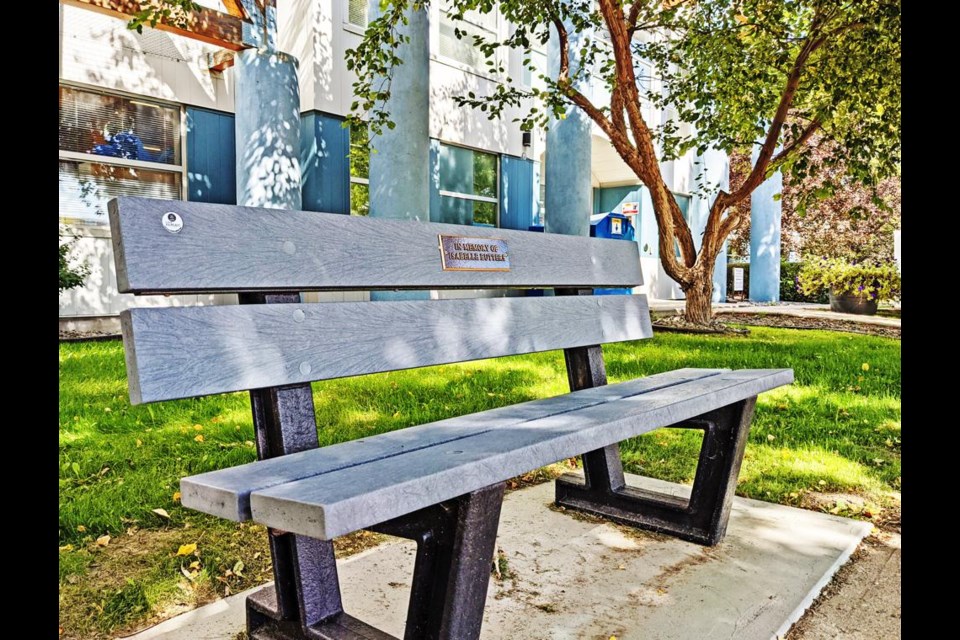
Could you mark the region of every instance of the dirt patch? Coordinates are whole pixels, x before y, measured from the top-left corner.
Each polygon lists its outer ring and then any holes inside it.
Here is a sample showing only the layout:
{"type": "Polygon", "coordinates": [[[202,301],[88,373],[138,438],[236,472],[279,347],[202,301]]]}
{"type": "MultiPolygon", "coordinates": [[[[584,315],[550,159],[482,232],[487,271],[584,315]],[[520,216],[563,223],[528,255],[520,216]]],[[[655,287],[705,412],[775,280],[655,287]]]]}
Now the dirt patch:
{"type": "Polygon", "coordinates": [[[721,312],[716,314],[715,319],[727,323],[797,329],[814,329],[847,332],[900,339],[901,331],[899,327],[894,327],[862,323],[854,321],[815,317],[802,317],[789,315],[771,314],[758,314],[721,312]]]}
{"type": "Polygon", "coordinates": [[[901,549],[900,508],[884,510],[881,518],[874,520],[877,527],[861,544],[848,561],[837,573],[800,620],[787,633],[784,640],[817,640],[821,638],[848,638],[852,640],[872,640],[876,638],[901,638],[901,549]]]}
{"type": "Polygon", "coordinates": [[[674,331],[687,333],[710,334],[721,334],[726,335],[737,334],[744,335],[750,332],[745,329],[732,327],[715,317],[708,325],[703,325],[691,323],[685,320],[682,315],[676,314],[672,315],[669,314],[665,315],[658,315],[653,317],[653,330],[674,331]]]}
{"type": "Polygon", "coordinates": [[[65,330],[61,329],[59,332],[59,341],[64,342],[96,341],[113,340],[118,340],[123,337],[119,334],[105,332],[87,331],[65,330]]]}

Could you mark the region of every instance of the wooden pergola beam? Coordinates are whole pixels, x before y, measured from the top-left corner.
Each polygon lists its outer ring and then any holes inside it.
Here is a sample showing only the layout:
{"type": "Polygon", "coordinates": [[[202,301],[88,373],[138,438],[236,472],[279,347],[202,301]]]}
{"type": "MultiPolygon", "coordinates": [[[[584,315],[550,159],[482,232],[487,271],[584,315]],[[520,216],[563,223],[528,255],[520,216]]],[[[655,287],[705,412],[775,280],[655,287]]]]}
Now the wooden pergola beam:
{"type": "MultiPolygon", "coordinates": [[[[187,26],[180,26],[162,21],[158,22],[155,28],[235,51],[239,51],[250,47],[243,43],[243,24],[245,15],[239,2],[226,2],[230,14],[204,8],[190,13],[187,26]]],[[[61,0],[65,4],[76,6],[114,17],[128,20],[141,10],[141,0],[61,0]]]]}

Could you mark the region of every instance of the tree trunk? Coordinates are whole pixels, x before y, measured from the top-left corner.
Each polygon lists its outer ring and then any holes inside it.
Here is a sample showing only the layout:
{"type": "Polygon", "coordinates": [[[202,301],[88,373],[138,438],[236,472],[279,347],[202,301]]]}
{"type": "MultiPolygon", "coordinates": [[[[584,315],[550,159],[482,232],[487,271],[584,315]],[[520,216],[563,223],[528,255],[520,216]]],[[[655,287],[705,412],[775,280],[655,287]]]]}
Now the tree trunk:
{"type": "Polygon", "coordinates": [[[712,276],[713,268],[707,270],[700,270],[692,277],[690,286],[684,291],[686,296],[685,303],[684,319],[688,322],[700,325],[708,325],[712,319],[712,299],[713,285],[712,276]]]}

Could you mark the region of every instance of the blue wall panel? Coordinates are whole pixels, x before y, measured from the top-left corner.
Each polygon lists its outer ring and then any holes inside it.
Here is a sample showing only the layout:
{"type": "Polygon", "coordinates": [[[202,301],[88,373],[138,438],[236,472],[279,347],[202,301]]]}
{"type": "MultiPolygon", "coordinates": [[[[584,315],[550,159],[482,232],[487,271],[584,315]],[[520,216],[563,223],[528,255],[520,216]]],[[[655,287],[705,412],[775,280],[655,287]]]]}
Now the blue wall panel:
{"type": "Polygon", "coordinates": [[[236,154],[234,120],[233,114],[192,107],[186,107],[187,137],[187,154],[188,200],[202,202],[229,204],[236,204],[236,154]]]}
{"type": "Polygon", "coordinates": [[[303,206],[304,210],[343,214],[350,214],[349,129],[342,126],[344,119],[317,112],[310,112],[301,116],[301,157],[303,206]]]}
{"type": "Polygon", "coordinates": [[[639,202],[641,186],[621,186],[619,187],[612,187],[594,188],[593,209],[593,214],[614,212],[621,213],[621,205],[625,202],[639,202]]]}
{"type": "Polygon", "coordinates": [[[526,230],[534,223],[535,203],[534,174],[534,163],[529,160],[501,154],[500,179],[500,228],[526,230]]]}

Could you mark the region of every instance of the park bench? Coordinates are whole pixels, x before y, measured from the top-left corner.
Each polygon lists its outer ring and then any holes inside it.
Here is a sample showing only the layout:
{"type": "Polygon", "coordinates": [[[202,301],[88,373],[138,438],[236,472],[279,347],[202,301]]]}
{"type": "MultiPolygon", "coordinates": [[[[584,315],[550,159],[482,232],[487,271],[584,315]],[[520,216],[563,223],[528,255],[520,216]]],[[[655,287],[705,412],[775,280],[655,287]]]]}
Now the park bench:
{"type": "Polygon", "coordinates": [[[651,337],[648,301],[643,295],[591,296],[593,287],[633,287],[642,283],[636,243],[511,230],[137,198],[118,198],[109,205],[120,291],[141,294],[238,292],[240,305],[128,309],[121,316],[131,400],[134,404],[249,390],[259,461],[182,479],[183,506],[237,521],[253,520],[268,527],[276,582],[247,599],[248,629],[251,639],[392,638],[344,612],[331,540],[364,528],[417,541],[417,551],[404,638],[478,638],[506,480],[548,464],[582,454],[584,475],[567,474],[555,483],[558,504],[707,545],[717,544],[724,535],[757,394],[792,381],[790,369],[748,370],[684,369],[607,385],[601,344],[651,337]],[[571,392],[320,448],[310,382],[563,348],[571,392]],[[701,429],[705,436],[689,501],[626,487],[617,445],[620,441],[663,427],[701,429]],[[300,291],[554,289],[556,295],[325,303],[302,303],[300,291]]]}

